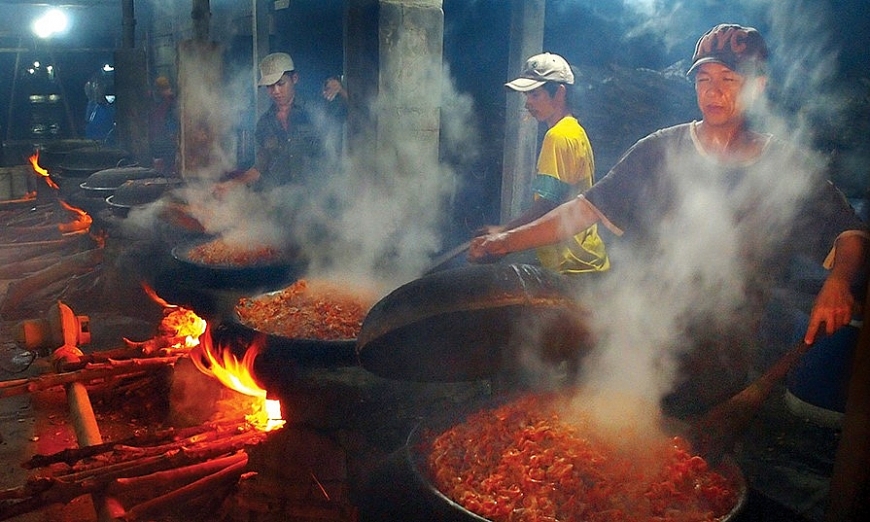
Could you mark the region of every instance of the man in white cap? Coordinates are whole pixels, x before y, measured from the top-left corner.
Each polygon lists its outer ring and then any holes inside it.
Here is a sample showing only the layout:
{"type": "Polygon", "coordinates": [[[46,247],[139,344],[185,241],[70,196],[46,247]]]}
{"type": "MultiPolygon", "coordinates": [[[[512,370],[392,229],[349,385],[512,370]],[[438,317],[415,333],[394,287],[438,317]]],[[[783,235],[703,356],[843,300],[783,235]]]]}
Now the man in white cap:
{"type": "Polygon", "coordinates": [[[320,154],[320,139],[307,112],[297,101],[296,85],[300,78],[290,54],[278,52],[264,56],[259,65],[260,78],[257,85],[266,89],[272,101],[270,108],[258,119],[255,132],[256,156],[254,165],[228,182],[219,185],[218,192],[222,192],[234,184],[243,183],[258,190],[263,191],[290,183],[304,184],[320,154]]]}
{"type": "MultiPolygon", "coordinates": [[[[483,227],[481,231],[489,234],[506,231],[531,222],[590,187],[594,178],[594,160],[592,148],[585,131],[573,113],[573,88],[575,77],[571,67],[564,58],[556,54],[546,52],[531,57],[527,60],[519,77],[505,84],[506,88],[525,94],[525,108],[537,121],[546,125],[548,129],[541,145],[532,186],[534,202],[522,214],[504,225],[483,227]]],[[[535,250],[542,266],[567,275],[594,273],[606,271],[610,266],[604,243],[598,233],[596,223],[559,243],[540,247],[535,250]]]]}

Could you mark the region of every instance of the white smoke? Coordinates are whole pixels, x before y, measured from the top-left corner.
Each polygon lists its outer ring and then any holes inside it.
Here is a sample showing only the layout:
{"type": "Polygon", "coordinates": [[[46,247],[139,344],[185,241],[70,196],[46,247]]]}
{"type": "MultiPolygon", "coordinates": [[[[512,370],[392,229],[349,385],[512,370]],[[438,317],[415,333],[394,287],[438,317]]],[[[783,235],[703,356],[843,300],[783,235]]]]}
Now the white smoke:
{"type": "MultiPolygon", "coordinates": [[[[652,250],[638,251],[618,240],[607,244],[611,256],[619,265],[619,280],[610,279],[579,299],[594,311],[594,330],[599,343],[595,351],[585,358],[581,379],[587,398],[632,393],[639,397],[659,399],[671,390],[679,377],[676,359],[688,345],[681,328],[686,315],[722,322],[712,327],[727,330],[729,319],[746,300],[750,281],[743,248],[769,248],[769,244],[747,244],[741,209],[751,207],[767,219],[753,222],[753,236],[775,241],[792,224],[798,204],[808,191],[798,163],[773,172],[765,172],[730,191],[728,196],[688,160],[674,155],[669,162],[680,181],[676,206],[657,231],[658,245],[652,250]]],[[[794,144],[797,149],[816,156],[811,163],[818,167],[826,161],[823,152],[812,153],[813,121],[840,117],[844,106],[834,82],[836,49],[832,42],[828,16],[823,7],[810,2],[772,3],[748,1],[738,3],[748,11],[766,10],[758,22],[770,25],[765,35],[774,68],[767,93],[778,97],[765,97],[753,102],[750,114],[754,127],[794,144]],[[799,94],[803,107],[782,106],[782,91],[799,94]]],[[[632,7],[639,20],[633,31],[659,31],[662,41],[685,41],[685,26],[678,28],[677,19],[691,16],[694,22],[706,20],[704,31],[719,23],[731,22],[755,25],[752,20],[723,19],[705,5],[693,10],[681,2],[623,1],[624,6],[632,7]],[[683,32],[681,38],[670,38],[677,29],[683,32]]],[[[637,415],[659,414],[640,408],[637,415]]],[[[685,47],[687,61],[693,49],[685,47]]]]}
{"type": "MultiPolygon", "coordinates": [[[[250,92],[250,77],[245,74],[228,82],[192,81],[214,76],[214,64],[207,60],[201,66],[194,54],[181,61],[180,75],[188,75],[189,81],[180,81],[186,103],[182,110],[194,123],[187,133],[202,131],[202,147],[196,148],[185,172],[187,186],[182,192],[187,211],[201,223],[206,232],[238,244],[265,243],[275,246],[291,244],[300,246],[310,261],[308,277],[324,276],[368,278],[382,281],[389,288],[417,277],[427,265],[432,254],[442,249],[449,202],[456,189],[457,176],[449,164],[441,161],[441,154],[458,163],[473,161],[478,147],[472,117],[474,108],[470,97],[455,90],[448,66],[435,59],[418,73],[421,81],[404,86],[403,92],[393,92],[382,86],[377,98],[369,101],[369,113],[377,117],[367,136],[355,136],[358,146],[346,154],[324,158],[315,184],[304,187],[287,186],[265,193],[253,193],[239,187],[216,198],[212,185],[235,169],[235,140],[214,138],[230,134],[242,116],[233,100],[246,99],[245,91],[250,92]],[[427,110],[440,128],[419,127],[418,112],[427,110]],[[408,110],[407,118],[397,119],[393,113],[408,110]]],[[[133,212],[128,218],[129,226],[149,226],[140,221],[155,218],[155,213],[133,212]]],[[[329,143],[326,150],[336,153],[340,148],[329,143]]],[[[315,114],[314,121],[326,124],[326,120],[315,114]]]]}

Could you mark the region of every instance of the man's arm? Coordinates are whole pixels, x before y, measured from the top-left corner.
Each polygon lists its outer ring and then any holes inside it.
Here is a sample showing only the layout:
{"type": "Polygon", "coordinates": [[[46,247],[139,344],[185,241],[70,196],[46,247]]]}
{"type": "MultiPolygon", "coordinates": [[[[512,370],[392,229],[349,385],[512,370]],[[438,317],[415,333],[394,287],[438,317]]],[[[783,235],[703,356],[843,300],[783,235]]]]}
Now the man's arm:
{"type": "Polygon", "coordinates": [[[562,204],[535,220],[521,226],[499,233],[482,236],[473,239],[469,250],[468,259],[473,262],[483,262],[497,259],[509,253],[526,250],[560,242],[569,238],[584,230],[599,220],[599,216],[592,205],[581,195],[562,204]]]}
{"type": "Polygon", "coordinates": [[[851,288],[859,273],[866,267],[868,250],[870,242],[866,236],[860,233],[854,233],[839,237],[836,242],[835,255],[833,265],[815,301],[810,314],[809,324],[804,340],[807,344],[813,344],[824,323],[824,331],[829,335],[834,333],[838,329],[850,323],[854,309],[855,302],[851,288]]]}

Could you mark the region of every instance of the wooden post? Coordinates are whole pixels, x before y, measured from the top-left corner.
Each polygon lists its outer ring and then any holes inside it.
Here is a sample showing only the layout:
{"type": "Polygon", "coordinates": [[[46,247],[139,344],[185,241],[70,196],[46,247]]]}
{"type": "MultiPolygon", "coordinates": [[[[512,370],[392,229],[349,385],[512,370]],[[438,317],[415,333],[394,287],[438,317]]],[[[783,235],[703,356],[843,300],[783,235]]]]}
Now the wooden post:
{"type": "Polygon", "coordinates": [[[829,503],[826,513],[826,522],[855,522],[866,519],[870,512],[870,325],[870,288],[868,288],[868,295],[865,303],[863,323],[856,348],[849,385],[841,438],[836,454],[830,486],[829,503]]]}

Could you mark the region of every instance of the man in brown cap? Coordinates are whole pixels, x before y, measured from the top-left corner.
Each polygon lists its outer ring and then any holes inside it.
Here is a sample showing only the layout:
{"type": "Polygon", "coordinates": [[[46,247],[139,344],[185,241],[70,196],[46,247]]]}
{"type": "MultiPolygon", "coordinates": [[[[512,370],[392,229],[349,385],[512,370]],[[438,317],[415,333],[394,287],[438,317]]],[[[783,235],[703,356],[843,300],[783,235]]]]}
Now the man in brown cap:
{"type": "MultiPolygon", "coordinates": [[[[870,233],[840,192],[828,181],[829,173],[795,147],[751,128],[746,114],[766,88],[768,50],[758,30],[733,24],[720,24],[699,38],[688,74],[694,77],[696,99],[703,119],[660,130],[638,141],[596,185],[535,221],[520,227],[474,239],[468,253],[471,261],[489,260],[513,252],[556,243],[598,222],[625,239],[650,274],[639,279],[660,285],[654,286],[661,308],[673,307],[672,327],[679,332],[666,348],[682,353],[677,382],[663,402],[667,413],[679,416],[698,414],[746,386],[757,323],[772,286],[782,278],[795,254],[807,257],[830,269],[811,310],[804,341],[812,344],[821,333],[831,333],[850,322],[856,300],[851,290],[866,264],[870,233]],[[668,287],[666,274],[682,273],[681,288],[668,287]],[[710,263],[738,276],[729,280],[709,268],[710,263]],[[693,290],[701,290],[702,299],[682,299],[693,290]]],[[[624,274],[616,263],[610,273],[624,274]]]]}

